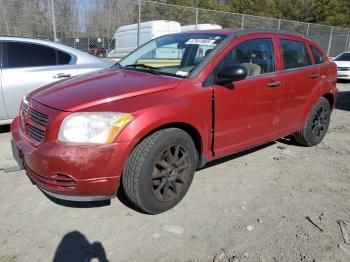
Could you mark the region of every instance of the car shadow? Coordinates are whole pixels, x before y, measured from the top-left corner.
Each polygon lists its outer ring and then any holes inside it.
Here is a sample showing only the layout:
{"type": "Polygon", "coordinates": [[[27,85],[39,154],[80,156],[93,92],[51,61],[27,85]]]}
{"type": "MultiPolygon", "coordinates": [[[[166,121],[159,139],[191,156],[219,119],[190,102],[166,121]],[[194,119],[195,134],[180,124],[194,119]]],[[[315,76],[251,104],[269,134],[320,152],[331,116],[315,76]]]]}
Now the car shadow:
{"type": "Polygon", "coordinates": [[[340,110],[349,111],[350,111],[350,91],[340,91],[338,97],[337,102],[335,108],[340,110]]]}
{"type": "Polygon", "coordinates": [[[85,261],[89,261],[108,262],[105,250],[101,242],[95,242],[91,244],[83,234],[78,231],[73,231],[68,233],[63,237],[56,250],[54,255],[53,262],[62,262],[60,261],[68,262],[85,261]]]}
{"type": "Polygon", "coordinates": [[[141,209],[137,207],[130,201],[126,195],[126,194],[122,185],[122,181],[121,180],[121,184],[117,192],[117,197],[120,202],[127,207],[139,213],[145,214],[146,215],[150,215],[141,209]]]}
{"type": "Polygon", "coordinates": [[[268,147],[277,143],[274,141],[268,143],[251,148],[247,150],[230,155],[225,157],[214,160],[208,163],[203,167],[196,171],[201,170],[209,168],[226,162],[229,161],[245,156],[260,150],[268,147]]]}
{"type": "Polygon", "coordinates": [[[2,133],[6,133],[10,132],[10,125],[0,125],[0,135],[2,133]]]}
{"type": "Polygon", "coordinates": [[[293,135],[289,135],[289,136],[284,137],[277,140],[280,143],[287,145],[302,147],[304,146],[296,142],[296,140],[295,140],[293,135]]]}

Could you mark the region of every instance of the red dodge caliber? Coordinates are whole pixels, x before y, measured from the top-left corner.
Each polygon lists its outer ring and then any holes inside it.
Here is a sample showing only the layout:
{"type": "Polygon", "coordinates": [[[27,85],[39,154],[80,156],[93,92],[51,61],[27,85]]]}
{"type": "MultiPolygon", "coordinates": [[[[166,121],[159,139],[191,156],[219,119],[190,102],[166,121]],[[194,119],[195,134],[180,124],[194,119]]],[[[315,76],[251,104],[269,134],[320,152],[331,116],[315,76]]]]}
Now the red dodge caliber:
{"type": "Polygon", "coordinates": [[[292,134],[297,142],[305,146],[314,146],[324,139],[338,92],[336,88],[337,68],[327,57],[317,44],[299,35],[281,31],[237,30],[212,30],[168,35],[152,40],[130,54],[111,68],[57,82],[33,91],[24,98],[18,116],[13,122],[11,129],[13,154],[18,163],[24,167],[29,178],[45,193],[56,198],[79,201],[89,201],[113,198],[121,184],[128,197],[136,206],[149,213],[156,214],[174,207],[184,196],[191,184],[195,170],[210,161],[292,134]]]}

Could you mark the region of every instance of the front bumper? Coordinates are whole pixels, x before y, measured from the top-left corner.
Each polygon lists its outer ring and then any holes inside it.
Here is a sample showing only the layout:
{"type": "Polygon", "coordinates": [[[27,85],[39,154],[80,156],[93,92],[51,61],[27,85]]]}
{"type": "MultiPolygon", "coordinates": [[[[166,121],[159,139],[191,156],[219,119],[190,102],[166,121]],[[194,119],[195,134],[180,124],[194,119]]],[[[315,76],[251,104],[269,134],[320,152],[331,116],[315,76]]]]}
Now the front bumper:
{"type": "Polygon", "coordinates": [[[350,71],[338,71],[337,74],[337,78],[339,79],[350,80],[350,71]]]}
{"type": "Polygon", "coordinates": [[[115,196],[120,183],[120,179],[125,162],[128,154],[129,142],[124,142],[101,145],[74,145],[57,141],[45,141],[36,146],[28,142],[20,127],[20,121],[18,117],[12,122],[11,129],[14,142],[18,149],[24,167],[29,178],[36,184],[46,193],[54,197],[66,200],[85,201],[101,200],[111,198],[115,196]]]}

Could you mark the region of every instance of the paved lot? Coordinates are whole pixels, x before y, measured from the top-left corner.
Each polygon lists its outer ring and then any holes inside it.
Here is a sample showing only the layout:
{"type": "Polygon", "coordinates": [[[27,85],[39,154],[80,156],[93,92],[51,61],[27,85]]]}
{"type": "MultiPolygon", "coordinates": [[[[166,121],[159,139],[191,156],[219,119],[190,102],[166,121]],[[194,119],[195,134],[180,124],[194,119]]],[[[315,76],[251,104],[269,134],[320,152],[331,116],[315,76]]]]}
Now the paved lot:
{"type": "MultiPolygon", "coordinates": [[[[227,158],[197,172],[192,186],[183,201],[174,209],[156,216],[141,214],[131,208],[122,193],[110,203],[106,202],[95,205],[75,205],[50,200],[31,184],[23,171],[6,173],[0,169],[0,262],[31,261],[209,261],[234,261],[234,257],[244,261],[350,261],[350,257],[337,246],[341,243],[350,253],[350,246],[344,243],[338,223],[339,219],[350,222],[350,84],[341,83],[339,87],[341,94],[339,102],[333,115],[329,132],[323,143],[316,147],[310,148],[301,147],[287,141],[280,141],[227,158]],[[310,218],[323,232],[305,218],[310,218]]],[[[8,127],[0,127],[0,168],[14,166],[10,149],[10,135],[8,127]]],[[[348,229],[350,234],[350,223],[348,229]]]]}

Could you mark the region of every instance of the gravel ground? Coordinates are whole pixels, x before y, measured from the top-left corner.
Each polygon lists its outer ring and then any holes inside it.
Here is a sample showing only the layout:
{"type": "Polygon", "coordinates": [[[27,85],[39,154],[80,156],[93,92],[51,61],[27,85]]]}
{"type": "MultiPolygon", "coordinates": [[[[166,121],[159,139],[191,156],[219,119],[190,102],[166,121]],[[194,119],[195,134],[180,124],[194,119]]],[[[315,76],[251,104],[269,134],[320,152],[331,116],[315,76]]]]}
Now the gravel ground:
{"type": "MultiPolygon", "coordinates": [[[[9,172],[0,171],[0,262],[31,261],[214,261],[346,261],[350,261],[350,246],[345,243],[337,220],[350,221],[350,84],[339,83],[340,99],[332,117],[330,129],[324,141],[318,146],[311,148],[300,147],[287,140],[278,141],[216,162],[197,172],[190,190],[180,204],[168,212],[154,216],[142,214],[132,209],[122,193],[113,201],[91,204],[75,204],[50,200],[31,184],[23,171],[9,172]],[[306,217],[310,218],[318,227],[309,222],[306,217]]],[[[15,166],[11,156],[9,127],[0,127],[0,168],[15,166]]],[[[348,229],[350,235],[350,223],[348,229]]]]}

